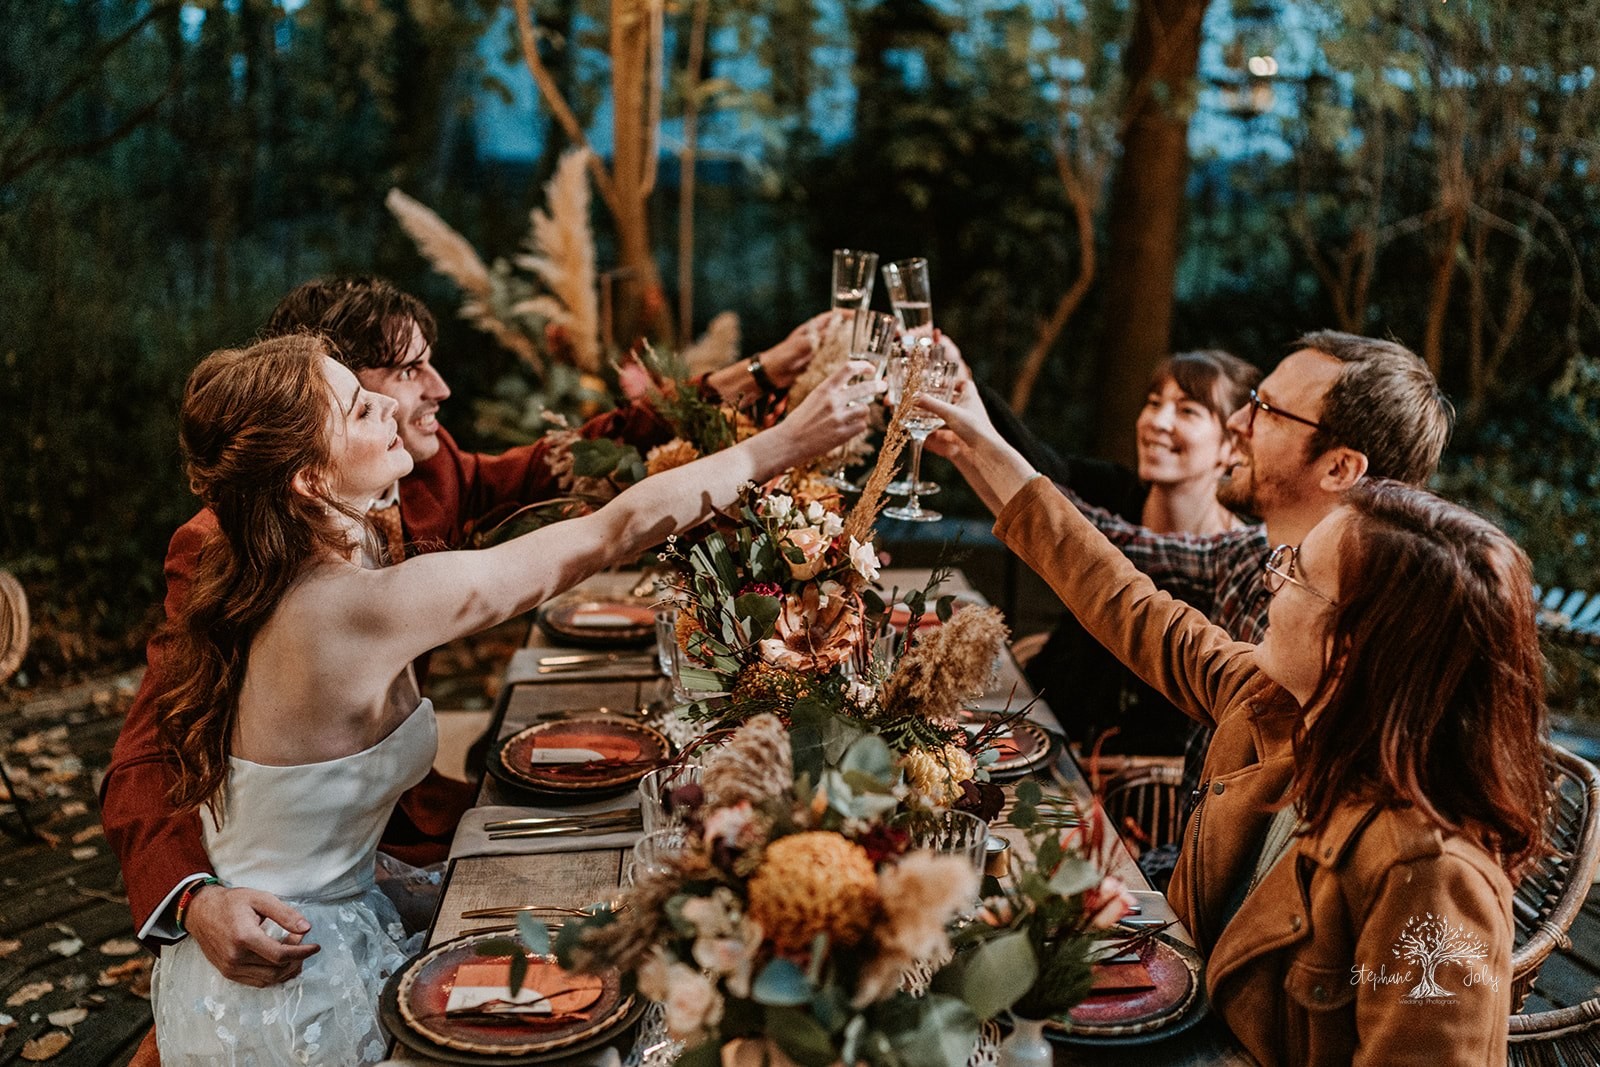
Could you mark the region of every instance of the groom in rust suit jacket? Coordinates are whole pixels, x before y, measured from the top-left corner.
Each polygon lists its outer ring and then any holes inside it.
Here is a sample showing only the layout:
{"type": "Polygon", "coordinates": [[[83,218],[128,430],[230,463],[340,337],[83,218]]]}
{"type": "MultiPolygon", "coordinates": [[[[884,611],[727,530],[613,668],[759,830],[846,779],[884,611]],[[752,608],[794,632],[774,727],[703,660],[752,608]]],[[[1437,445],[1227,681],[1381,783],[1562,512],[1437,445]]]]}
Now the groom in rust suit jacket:
{"type": "MultiPolygon", "coordinates": [[[[282,300],[264,331],[269,335],[310,328],[328,336],[366,387],[395,398],[402,442],[417,463],[371,514],[396,560],[425,551],[461,548],[474,526],[523,504],[546,500],[563,492],[549,459],[550,437],[495,456],[463,452],[437,422],[436,410],[450,391],[430,361],[435,322],[423,304],[380,280],[364,278],[306,283],[282,300]]],[[[211,874],[198,812],[178,813],[166,798],[175,779],[157,730],[156,698],[166,689],[165,641],[159,632],[147,646],[148,669],[117,742],[102,790],[102,816],[108,840],[119,856],[138,935],[152,948],[193,934],[215,966],[231,979],[260,987],[292,977],[316,946],[299,942],[305,925],[298,912],[269,894],[245,887],[201,886],[192,896],[181,926],[174,911],[185,891],[211,874]],[[281,944],[261,930],[267,917],[291,932],[281,944]]],[[[382,851],[419,867],[443,859],[457,821],[473,799],[472,787],[433,772],[402,798],[383,836],[382,851]]],[[[746,392],[751,383],[788,385],[810,357],[810,346],[800,331],[756,360],[717,372],[705,384],[723,395],[746,392]]],[[[201,511],[174,534],[165,563],[167,617],[185,602],[206,539],[218,528],[210,511],[201,511]]],[[[670,440],[673,431],[646,405],[629,405],[586,422],[579,431],[584,438],[610,437],[644,448],[670,440]]]]}

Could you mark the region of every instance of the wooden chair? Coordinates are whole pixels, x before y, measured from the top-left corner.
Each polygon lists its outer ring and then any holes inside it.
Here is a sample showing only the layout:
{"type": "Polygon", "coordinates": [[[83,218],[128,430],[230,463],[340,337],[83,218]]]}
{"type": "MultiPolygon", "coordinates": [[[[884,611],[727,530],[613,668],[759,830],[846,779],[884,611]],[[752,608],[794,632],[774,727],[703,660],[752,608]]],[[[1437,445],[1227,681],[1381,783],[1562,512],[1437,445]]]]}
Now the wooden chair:
{"type": "Polygon", "coordinates": [[[1591,1067],[1600,1062],[1600,997],[1570,1007],[1528,1014],[1511,1015],[1508,1042],[1508,1067],[1591,1067]]]}
{"type": "Polygon", "coordinates": [[[1111,776],[1104,785],[1100,799],[1112,826],[1129,844],[1138,843],[1140,852],[1178,841],[1183,825],[1182,768],[1171,764],[1154,764],[1135,767],[1111,776]]]}
{"type": "Polygon", "coordinates": [[[1050,637],[1050,633],[1046,631],[1024,636],[1013,641],[1011,647],[1011,653],[1019,667],[1024,667],[1043,650],[1050,637]]]}
{"type": "MultiPolygon", "coordinates": [[[[26,596],[20,584],[9,572],[0,571],[0,685],[10,680],[20,666],[28,644],[30,622],[26,596]]],[[[28,817],[25,803],[18,794],[7,771],[2,751],[0,751],[0,781],[16,812],[25,836],[31,839],[38,837],[28,817]]]]}
{"type": "Polygon", "coordinates": [[[1546,764],[1550,782],[1550,808],[1546,818],[1547,845],[1552,849],[1519,882],[1513,898],[1514,935],[1512,1004],[1515,1011],[1523,1005],[1544,962],[1555,948],[1570,949],[1567,932],[1582,908],[1600,862],[1600,773],[1593,765],[1557,745],[1547,747],[1546,764]]]}
{"type": "Polygon", "coordinates": [[[1580,648],[1595,649],[1600,647],[1600,595],[1579,591],[1569,591],[1558,588],[1545,589],[1534,587],[1538,608],[1537,623],[1541,633],[1553,642],[1580,648]]]}

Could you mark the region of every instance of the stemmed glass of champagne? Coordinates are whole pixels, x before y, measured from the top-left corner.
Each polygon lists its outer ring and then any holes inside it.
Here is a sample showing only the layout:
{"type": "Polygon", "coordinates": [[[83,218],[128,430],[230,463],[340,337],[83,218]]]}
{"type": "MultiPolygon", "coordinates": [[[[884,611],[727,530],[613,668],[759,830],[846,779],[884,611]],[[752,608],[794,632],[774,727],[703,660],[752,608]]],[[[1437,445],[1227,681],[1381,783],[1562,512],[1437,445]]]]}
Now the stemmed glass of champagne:
{"type": "MultiPolygon", "coordinates": [[[[850,354],[852,359],[866,360],[876,367],[875,377],[881,379],[888,361],[898,348],[898,323],[894,316],[876,311],[859,310],[854,313],[850,354]]],[[[845,476],[846,462],[841,448],[838,459],[821,476],[830,487],[844,491],[855,491],[860,488],[845,476]]]]}
{"type": "MultiPolygon", "coordinates": [[[[942,418],[919,406],[904,413],[902,424],[913,439],[913,448],[908,497],[905,505],[885,508],[882,515],[903,521],[932,522],[942,518],[941,513],[921,507],[919,499],[921,492],[920,467],[924,443],[930,434],[944,425],[942,418]]],[[[959,375],[959,363],[948,359],[932,359],[925,363],[917,395],[948,401],[952,399],[959,375]]],[[[915,397],[904,394],[910,358],[900,357],[891,360],[887,374],[887,399],[897,407],[903,403],[914,403],[915,397]]]]}
{"type": "MultiPolygon", "coordinates": [[[[930,281],[928,261],[919,256],[886,264],[882,269],[885,284],[895,316],[899,321],[906,345],[921,345],[933,356],[934,339],[930,281]]],[[[913,489],[909,479],[901,478],[889,483],[886,491],[893,495],[909,495],[913,489]]],[[[919,496],[933,495],[940,490],[935,482],[920,482],[914,487],[919,496]]]]}

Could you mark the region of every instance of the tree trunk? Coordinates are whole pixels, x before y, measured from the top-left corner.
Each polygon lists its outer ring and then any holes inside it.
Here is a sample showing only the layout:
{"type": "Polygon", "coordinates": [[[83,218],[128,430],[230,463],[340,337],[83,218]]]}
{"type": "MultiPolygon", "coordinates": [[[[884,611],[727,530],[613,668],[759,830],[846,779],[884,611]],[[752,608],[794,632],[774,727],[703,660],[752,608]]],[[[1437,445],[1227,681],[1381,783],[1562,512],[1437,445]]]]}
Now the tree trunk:
{"type": "Polygon", "coordinates": [[[610,34],[612,73],[614,157],[612,176],[617,196],[616,217],[621,275],[614,321],[616,340],[624,344],[655,329],[665,312],[658,273],[651,251],[648,209],[649,188],[653,181],[654,128],[647,115],[648,74],[650,70],[651,18],[649,0],[612,0],[610,34]]]}
{"type": "Polygon", "coordinates": [[[1175,281],[1188,167],[1187,131],[1206,0],[1139,0],[1134,31],[1126,61],[1130,98],[1122,139],[1123,151],[1111,191],[1104,284],[1105,331],[1103,404],[1098,436],[1098,452],[1113,459],[1132,460],[1134,423],[1151,371],[1169,352],[1175,281]]]}

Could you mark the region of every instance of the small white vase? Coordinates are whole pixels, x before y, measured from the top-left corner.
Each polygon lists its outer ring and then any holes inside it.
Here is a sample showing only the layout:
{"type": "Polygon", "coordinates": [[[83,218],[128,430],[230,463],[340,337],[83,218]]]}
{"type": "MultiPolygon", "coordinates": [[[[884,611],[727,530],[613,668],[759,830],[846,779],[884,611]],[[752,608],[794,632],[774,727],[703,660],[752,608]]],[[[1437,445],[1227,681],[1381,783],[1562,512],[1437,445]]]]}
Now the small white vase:
{"type": "Polygon", "coordinates": [[[1019,1017],[1012,1015],[1012,1032],[1002,1042],[999,1048],[998,1067],[1050,1067],[1053,1063],[1053,1048],[1043,1034],[1044,1022],[1019,1017]]]}

